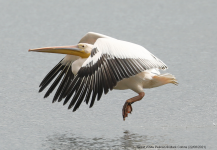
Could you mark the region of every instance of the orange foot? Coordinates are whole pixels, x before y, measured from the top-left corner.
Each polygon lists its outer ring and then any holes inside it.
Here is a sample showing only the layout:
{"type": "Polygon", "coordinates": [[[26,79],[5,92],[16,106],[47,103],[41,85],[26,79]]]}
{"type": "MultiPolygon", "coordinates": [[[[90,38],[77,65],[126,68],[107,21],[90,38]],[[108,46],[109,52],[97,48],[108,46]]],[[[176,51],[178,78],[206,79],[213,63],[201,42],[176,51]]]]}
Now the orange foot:
{"type": "Polygon", "coordinates": [[[128,117],[128,113],[131,113],[132,112],[132,108],[131,103],[127,102],[125,102],[125,103],[122,110],[123,119],[125,122],[125,117],[128,117]]]}

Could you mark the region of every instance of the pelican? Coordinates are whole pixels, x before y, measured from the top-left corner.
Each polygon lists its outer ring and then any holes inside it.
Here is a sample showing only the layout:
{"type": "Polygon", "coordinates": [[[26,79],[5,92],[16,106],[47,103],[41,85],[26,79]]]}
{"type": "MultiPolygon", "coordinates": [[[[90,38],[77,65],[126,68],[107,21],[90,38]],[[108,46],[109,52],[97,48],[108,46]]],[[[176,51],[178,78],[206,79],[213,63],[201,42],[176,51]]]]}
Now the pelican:
{"type": "Polygon", "coordinates": [[[171,74],[168,73],[160,75],[159,69],[164,70],[168,68],[162,61],[140,45],[120,40],[101,34],[92,32],[88,32],[79,42],[77,45],[67,46],[44,47],[44,48],[29,49],[30,52],[43,52],[52,53],[67,54],[45,77],[40,84],[39,92],[41,92],[53,81],[51,85],[45,94],[44,98],[48,97],[53,92],[56,87],[58,87],[53,98],[53,102],[64,100],[63,105],[69,102],[68,110],[69,109],[73,108],[73,112],[77,110],[83,101],[87,104],[89,103],[90,108],[94,105],[95,99],[100,100],[103,93],[105,94],[114,89],[123,90],[130,89],[137,93],[138,95],[125,101],[122,110],[123,121],[132,111],[132,106],[131,104],[142,99],[145,95],[143,88],[152,88],[164,85],[170,83],[177,85],[178,83],[175,77],[171,74]]]}

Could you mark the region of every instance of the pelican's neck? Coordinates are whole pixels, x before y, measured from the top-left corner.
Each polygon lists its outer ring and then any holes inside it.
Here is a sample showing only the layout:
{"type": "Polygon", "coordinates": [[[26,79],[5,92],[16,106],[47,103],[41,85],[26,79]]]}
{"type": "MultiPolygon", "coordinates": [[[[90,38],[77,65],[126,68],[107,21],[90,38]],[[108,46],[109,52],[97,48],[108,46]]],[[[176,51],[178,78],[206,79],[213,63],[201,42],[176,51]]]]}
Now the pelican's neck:
{"type": "Polygon", "coordinates": [[[73,62],[78,59],[82,57],[80,57],[75,55],[66,55],[62,61],[61,63],[64,65],[65,65],[69,62],[73,62]]]}
{"type": "Polygon", "coordinates": [[[77,74],[77,73],[83,64],[86,60],[88,58],[80,58],[82,57],[79,58],[73,62],[71,66],[72,70],[72,71],[74,75],[77,74]]]}

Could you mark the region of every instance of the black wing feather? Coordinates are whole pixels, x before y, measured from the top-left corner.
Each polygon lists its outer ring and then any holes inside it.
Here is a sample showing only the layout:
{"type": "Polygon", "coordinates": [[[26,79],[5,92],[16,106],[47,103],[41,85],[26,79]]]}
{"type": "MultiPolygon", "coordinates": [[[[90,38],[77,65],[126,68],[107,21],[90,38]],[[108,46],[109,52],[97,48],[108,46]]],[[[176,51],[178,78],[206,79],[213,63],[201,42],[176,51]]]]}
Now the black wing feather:
{"type": "Polygon", "coordinates": [[[132,58],[118,58],[114,56],[108,54],[104,54],[100,52],[97,48],[94,48],[91,53],[89,57],[99,57],[97,61],[93,63],[93,59],[85,66],[81,67],[77,74],[74,76],[71,70],[71,63],[64,65],[60,62],[52,69],[40,84],[40,91],[44,90],[51,81],[59,74],[59,75],[48,90],[44,97],[47,97],[52,92],[61,80],[62,80],[53,99],[53,102],[60,101],[65,98],[63,105],[64,105],[71,99],[68,109],[74,107],[73,111],[77,110],[81,104],[82,100],[88,104],[91,96],[90,107],[94,106],[95,99],[100,100],[102,93],[106,94],[116,86],[117,82],[125,78],[128,78],[141,72],[145,70],[153,68],[158,68],[165,69],[168,67],[164,63],[155,57],[153,57],[157,60],[146,60],[139,58],[134,59],[132,58]],[[98,52],[100,55],[95,56],[98,52]]]}
{"type": "Polygon", "coordinates": [[[71,71],[71,66],[72,62],[69,62],[65,64],[62,64],[62,59],[45,77],[40,84],[40,87],[39,92],[42,92],[55,78],[55,80],[51,85],[46,93],[45,92],[44,98],[48,97],[54,90],[57,86],[60,81],[61,81],[59,88],[57,90],[53,99],[53,101],[54,103],[63,91],[64,90],[68,88],[70,82],[66,82],[71,80],[75,77],[74,76],[71,71]]]}

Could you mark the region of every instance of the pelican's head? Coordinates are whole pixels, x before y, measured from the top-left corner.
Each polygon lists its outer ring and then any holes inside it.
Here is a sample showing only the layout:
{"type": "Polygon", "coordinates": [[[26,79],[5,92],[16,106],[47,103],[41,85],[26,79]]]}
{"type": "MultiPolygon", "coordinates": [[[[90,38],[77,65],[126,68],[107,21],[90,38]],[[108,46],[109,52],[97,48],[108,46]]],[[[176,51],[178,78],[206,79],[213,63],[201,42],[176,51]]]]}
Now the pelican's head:
{"type": "Polygon", "coordinates": [[[91,44],[85,43],[80,43],[76,46],[78,46],[78,48],[83,50],[84,51],[86,52],[84,53],[89,53],[90,54],[92,49],[95,47],[91,44]]]}
{"type": "Polygon", "coordinates": [[[48,47],[32,49],[29,49],[29,51],[38,52],[56,53],[63,54],[74,55],[79,56],[83,58],[85,58],[89,57],[89,56],[91,52],[91,50],[95,47],[91,44],[85,43],[78,43],[80,44],[69,46],[60,46],[48,47]]]}

